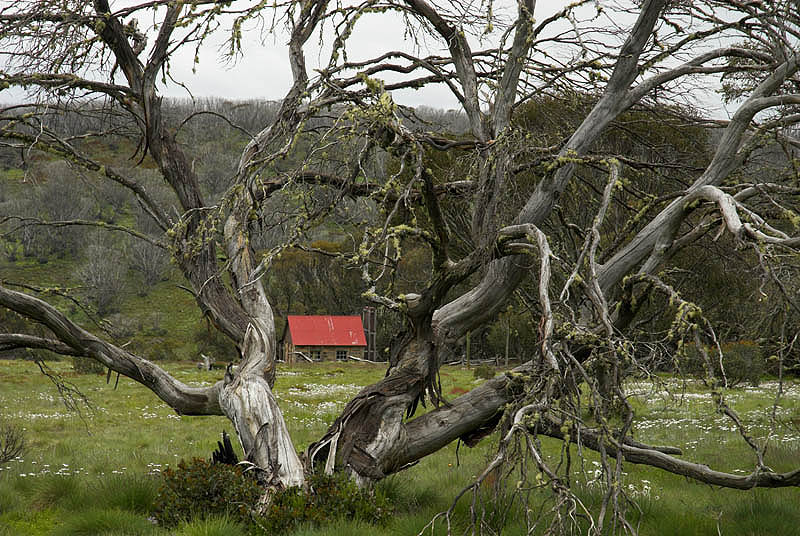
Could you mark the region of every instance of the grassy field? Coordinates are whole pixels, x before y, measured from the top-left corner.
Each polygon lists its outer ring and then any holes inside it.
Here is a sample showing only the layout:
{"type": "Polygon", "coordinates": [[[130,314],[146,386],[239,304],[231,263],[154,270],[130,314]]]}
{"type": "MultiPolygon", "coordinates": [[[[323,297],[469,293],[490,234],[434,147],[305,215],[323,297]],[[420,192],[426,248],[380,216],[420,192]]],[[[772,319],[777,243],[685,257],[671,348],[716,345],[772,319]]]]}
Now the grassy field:
{"type": "MultiPolygon", "coordinates": [[[[222,430],[232,431],[229,423],[222,417],[179,417],[146,389],[124,378],[107,386],[104,376],[75,376],[68,361],[50,363],[90,397],[93,407],[77,415],[66,410],[54,387],[32,362],[0,360],[0,411],[3,418],[24,428],[30,445],[24,457],[0,466],[0,535],[156,535],[243,534],[242,528],[223,518],[196,520],[170,532],[156,526],[148,519],[162,469],[182,458],[209,457],[222,430]]],[[[796,489],[741,491],[715,489],[648,468],[626,465],[625,486],[641,513],[632,517],[638,522],[641,535],[800,534],[800,492],[796,489]]],[[[696,383],[673,385],[684,393],[678,400],[667,395],[664,385],[642,382],[632,385],[643,420],[635,430],[638,440],[683,447],[686,459],[702,461],[722,470],[751,470],[755,459],[733,429],[732,423],[715,413],[709,395],[696,383]]],[[[497,439],[491,437],[475,449],[449,447],[379,484],[394,503],[397,512],[385,527],[368,527],[346,519],[324,527],[302,527],[293,535],[417,534],[436,513],[448,507],[452,497],[481,470],[497,439]]],[[[275,387],[298,450],[320,436],[346,402],[359,388],[383,376],[384,368],[376,365],[333,363],[282,368],[275,387]]],[[[777,411],[781,425],[770,428],[768,419],[775,398],[770,384],[733,391],[728,395],[757,439],[772,438],[765,462],[777,471],[800,466],[800,383],[789,383],[777,411]]],[[[444,393],[457,393],[475,386],[472,370],[446,366],[442,374],[444,393]]],[[[217,380],[221,371],[204,372],[187,363],[165,365],[184,382],[200,385],[217,380]]],[[[588,506],[596,506],[602,493],[594,481],[594,457],[586,455],[580,493],[588,506]]],[[[519,535],[523,530],[520,520],[511,519],[502,533],[519,535]]],[[[464,499],[455,513],[463,522],[469,505],[464,499]]],[[[544,442],[545,451],[557,456],[559,444],[544,442]]],[[[444,534],[441,523],[434,533],[444,534]]]]}

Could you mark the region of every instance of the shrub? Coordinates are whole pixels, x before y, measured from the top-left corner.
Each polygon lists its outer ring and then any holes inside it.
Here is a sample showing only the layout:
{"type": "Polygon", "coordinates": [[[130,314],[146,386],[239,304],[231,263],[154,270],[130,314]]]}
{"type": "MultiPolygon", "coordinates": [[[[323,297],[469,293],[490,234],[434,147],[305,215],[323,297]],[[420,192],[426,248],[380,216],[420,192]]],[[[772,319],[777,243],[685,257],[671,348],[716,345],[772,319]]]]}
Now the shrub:
{"type": "MultiPolygon", "coordinates": [[[[766,369],[766,362],[759,346],[754,341],[744,340],[721,344],[723,358],[722,363],[729,388],[733,387],[746,381],[753,385],[758,385],[766,369]]],[[[702,353],[693,345],[687,345],[684,350],[684,357],[678,362],[685,373],[698,377],[705,377],[706,372],[702,353]]],[[[717,378],[721,379],[723,371],[720,367],[718,355],[714,348],[706,348],[714,374],[717,378]]]]}
{"type": "Polygon", "coordinates": [[[150,344],[150,348],[148,352],[149,358],[154,361],[173,361],[178,359],[177,348],[178,350],[178,344],[173,338],[161,337],[151,339],[150,344]]]}
{"type": "Polygon", "coordinates": [[[79,374],[101,374],[107,372],[107,367],[98,361],[85,357],[72,357],[72,366],[75,372],[79,374]]]}
{"type": "Polygon", "coordinates": [[[132,341],[129,349],[137,354],[146,356],[150,361],[175,361],[179,359],[180,341],[174,337],[160,336],[137,335],[132,341]]]}
{"type": "Polygon", "coordinates": [[[729,385],[735,385],[746,381],[755,386],[759,384],[761,378],[765,372],[766,364],[764,357],[759,346],[753,341],[748,340],[738,341],[739,342],[726,343],[721,346],[724,357],[723,362],[725,372],[729,385]]]}
{"type": "Polygon", "coordinates": [[[291,488],[277,492],[273,497],[271,504],[259,523],[267,534],[285,534],[301,524],[322,525],[343,518],[371,523],[384,523],[392,512],[388,499],[379,490],[373,493],[359,489],[347,475],[338,473],[331,476],[323,474],[316,474],[309,477],[310,492],[306,493],[298,488],[291,488]]]}
{"type": "Polygon", "coordinates": [[[490,379],[494,377],[495,373],[492,367],[486,364],[482,364],[474,369],[474,377],[477,379],[490,379]]]}
{"type": "Polygon", "coordinates": [[[130,267],[141,274],[143,284],[136,293],[140,296],[145,296],[149,290],[161,281],[166,279],[167,271],[169,264],[169,253],[164,250],[144,241],[135,241],[126,251],[127,260],[130,267]]]}
{"type": "Polygon", "coordinates": [[[121,291],[124,287],[127,270],[127,265],[119,260],[123,254],[119,251],[122,244],[114,242],[107,236],[102,234],[96,234],[85,248],[85,262],[76,269],[75,276],[83,286],[83,292],[89,300],[96,308],[99,315],[104,316],[116,312],[121,301],[121,291]]]}
{"type": "Polygon", "coordinates": [[[189,521],[195,517],[202,518],[211,515],[227,517],[233,521],[250,522],[250,513],[252,506],[256,504],[262,491],[257,483],[243,474],[240,467],[223,464],[216,464],[200,458],[196,458],[188,462],[181,460],[175,468],[169,467],[162,474],[162,484],[154,501],[153,515],[160,524],[169,527],[173,527],[184,521],[189,521]]]}
{"type": "Polygon", "coordinates": [[[63,356],[43,349],[27,348],[21,355],[23,360],[35,362],[58,362],[63,360],[63,356]]]}
{"type": "Polygon", "coordinates": [[[197,330],[194,334],[194,339],[197,344],[199,352],[211,356],[213,360],[218,361],[231,362],[237,360],[239,356],[235,346],[230,339],[229,339],[216,329],[208,325],[197,330]]]}
{"type": "Polygon", "coordinates": [[[26,444],[24,433],[20,427],[6,422],[0,421],[0,464],[4,464],[18,457],[22,457],[25,452],[26,444]]]}
{"type": "Polygon", "coordinates": [[[262,489],[255,480],[243,474],[238,466],[210,462],[202,459],[194,459],[189,462],[181,461],[176,468],[167,468],[162,475],[163,482],[154,501],[153,516],[162,526],[169,527],[215,516],[256,529],[256,525],[267,534],[284,534],[301,525],[323,525],[342,518],[380,524],[387,520],[392,511],[384,494],[379,491],[373,493],[359,489],[351,479],[343,474],[328,476],[323,474],[309,476],[309,493],[297,487],[276,491],[263,515],[254,518],[252,509],[258,502],[262,489]]]}
{"type": "Polygon", "coordinates": [[[105,328],[115,339],[129,339],[136,335],[138,327],[136,319],[121,313],[110,314],[106,319],[105,328]]]}

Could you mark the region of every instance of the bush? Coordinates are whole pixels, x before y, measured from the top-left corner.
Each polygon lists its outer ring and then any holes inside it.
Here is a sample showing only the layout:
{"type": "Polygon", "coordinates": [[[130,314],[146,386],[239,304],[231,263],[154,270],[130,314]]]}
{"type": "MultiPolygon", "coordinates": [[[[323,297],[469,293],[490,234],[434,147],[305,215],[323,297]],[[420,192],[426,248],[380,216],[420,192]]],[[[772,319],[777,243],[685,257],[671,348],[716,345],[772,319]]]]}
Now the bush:
{"type": "Polygon", "coordinates": [[[298,488],[290,488],[276,493],[267,511],[258,524],[269,534],[285,534],[301,524],[323,525],[341,518],[363,521],[369,523],[384,523],[392,513],[388,499],[381,493],[377,491],[373,493],[359,489],[347,475],[339,473],[334,475],[316,474],[309,477],[310,492],[306,493],[298,488]]]}
{"type": "Polygon", "coordinates": [[[725,372],[729,385],[735,385],[747,381],[753,386],[757,386],[765,372],[766,364],[764,357],[759,346],[754,341],[745,340],[737,342],[727,343],[721,346],[724,357],[723,362],[725,372]]]}
{"type": "Polygon", "coordinates": [[[199,352],[209,355],[215,361],[234,362],[240,357],[233,342],[216,329],[209,325],[198,328],[194,335],[194,341],[196,342],[199,352]]]}
{"type": "Polygon", "coordinates": [[[290,488],[274,492],[267,510],[260,516],[254,517],[253,509],[263,491],[256,481],[243,473],[239,467],[196,458],[189,462],[181,461],[176,468],[167,468],[162,475],[163,482],[154,501],[153,516],[162,526],[173,527],[199,519],[208,519],[211,515],[250,527],[255,530],[257,526],[267,534],[284,534],[301,525],[322,525],[343,518],[371,523],[383,523],[392,512],[386,496],[379,492],[372,493],[359,489],[351,479],[342,473],[331,476],[321,474],[308,477],[309,493],[300,488],[290,488]]]}
{"type": "Polygon", "coordinates": [[[23,430],[17,426],[6,422],[0,421],[0,464],[4,464],[16,458],[24,455],[26,447],[26,443],[23,430]]]}
{"type": "Polygon", "coordinates": [[[163,337],[150,337],[136,336],[128,348],[136,354],[145,356],[151,361],[177,361],[179,358],[178,349],[179,351],[179,343],[175,338],[163,337]]]}
{"type": "Polygon", "coordinates": [[[75,272],[75,276],[84,287],[83,292],[90,301],[96,308],[99,315],[104,316],[117,311],[122,297],[121,292],[124,286],[127,272],[127,265],[119,260],[124,255],[119,251],[121,243],[113,242],[108,236],[96,233],[85,249],[85,261],[75,272]]]}
{"type": "Polygon", "coordinates": [[[159,489],[154,505],[153,515],[162,526],[173,527],[182,522],[211,515],[227,517],[233,521],[250,522],[250,511],[257,502],[262,490],[254,480],[242,474],[241,467],[215,463],[199,458],[187,462],[181,459],[176,468],[168,467],[162,474],[163,483],[159,489]]]}
{"type": "Polygon", "coordinates": [[[149,290],[161,281],[166,279],[167,269],[169,265],[169,253],[164,250],[144,241],[135,241],[126,251],[127,260],[130,267],[141,274],[143,284],[136,293],[140,296],[145,296],[149,290]]]}
{"type": "MultiPolygon", "coordinates": [[[[766,362],[759,346],[754,341],[744,340],[721,344],[723,358],[722,363],[728,386],[733,387],[746,381],[753,385],[757,386],[766,370],[766,362]]],[[[702,354],[694,345],[687,345],[684,350],[684,357],[678,362],[684,372],[697,377],[705,377],[706,372],[702,354]]],[[[720,366],[717,351],[713,348],[706,348],[712,365],[714,374],[717,378],[721,379],[723,375],[720,366]]]]}
{"type": "Polygon", "coordinates": [[[150,342],[149,358],[154,361],[173,361],[178,360],[178,355],[177,351],[178,347],[178,343],[173,339],[165,337],[152,338],[150,342]]]}
{"type": "Polygon", "coordinates": [[[107,372],[107,367],[98,361],[85,357],[72,357],[72,366],[75,372],[79,374],[101,374],[107,372]]]}
{"type": "Polygon", "coordinates": [[[490,379],[494,377],[495,373],[494,369],[490,366],[486,364],[482,364],[474,369],[474,377],[477,379],[490,379]]]}

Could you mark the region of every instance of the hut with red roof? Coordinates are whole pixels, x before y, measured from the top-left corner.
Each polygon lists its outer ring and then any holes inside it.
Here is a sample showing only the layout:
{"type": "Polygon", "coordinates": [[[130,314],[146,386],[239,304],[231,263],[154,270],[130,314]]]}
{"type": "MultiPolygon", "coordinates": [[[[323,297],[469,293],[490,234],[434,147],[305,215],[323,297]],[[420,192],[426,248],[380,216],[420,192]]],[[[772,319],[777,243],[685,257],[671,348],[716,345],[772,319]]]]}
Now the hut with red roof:
{"type": "Polygon", "coordinates": [[[367,345],[363,324],[360,316],[350,316],[316,315],[310,316],[288,315],[288,328],[284,342],[284,355],[287,363],[292,363],[298,361],[330,361],[335,360],[346,361],[351,358],[364,359],[367,345]]]}

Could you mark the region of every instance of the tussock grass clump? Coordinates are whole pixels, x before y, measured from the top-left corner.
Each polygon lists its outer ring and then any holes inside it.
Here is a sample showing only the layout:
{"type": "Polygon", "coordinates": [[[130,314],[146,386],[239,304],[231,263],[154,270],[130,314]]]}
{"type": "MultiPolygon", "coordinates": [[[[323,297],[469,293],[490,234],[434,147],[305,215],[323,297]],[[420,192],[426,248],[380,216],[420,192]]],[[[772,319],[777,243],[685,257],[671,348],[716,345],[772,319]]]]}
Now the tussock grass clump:
{"type": "Polygon", "coordinates": [[[4,481],[0,479],[0,512],[11,512],[23,506],[23,498],[17,490],[12,487],[12,482],[8,479],[4,481]]]}
{"type": "Polygon", "coordinates": [[[64,522],[53,531],[52,536],[96,536],[100,535],[109,536],[115,535],[136,536],[147,536],[159,533],[157,527],[147,519],[130,512],[121,510],[92,508],[66,515],[64,522]]]}
{"type": "Polygon", "coordinates": [[[31,503],[33,507],[41,509],[58,505],[68,508],[79,507],[83,504],[86,504],[85,498],[86,486],[84,480],[53,475],[49,475],[30,480],[32,487],[32,499],[31,503]]]}
{"type": "Polygon", "coordinates": [[[474,375],[475,379],[490,379],[494,377],[495,373],[494,369],[490,366],[486,364],[481,364],[474,369],[474,375]]]}
{"type": "Polygon", "coordinates": [[[212,516],[201,519],[197,519],[180,524],[175,530],[170,533],[174,536],[244,536],[250,533],[243,525],[227,517],[212,516]]]}
{"type": "Polygon", "coordinates": [[[89,487],[88,494],[89,500],[104,504],[107,508],[115,508],[141,514],[149,514],[155,501],[158,491],[158,482],[156,478],[143,475],[124,475],[114,475],[99,479],[89,487]]]}

